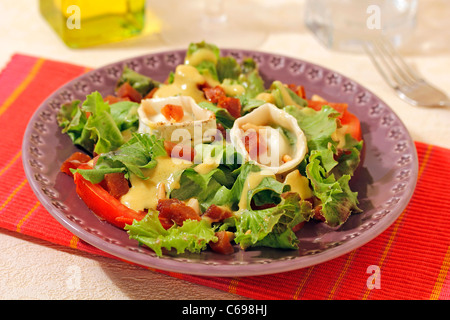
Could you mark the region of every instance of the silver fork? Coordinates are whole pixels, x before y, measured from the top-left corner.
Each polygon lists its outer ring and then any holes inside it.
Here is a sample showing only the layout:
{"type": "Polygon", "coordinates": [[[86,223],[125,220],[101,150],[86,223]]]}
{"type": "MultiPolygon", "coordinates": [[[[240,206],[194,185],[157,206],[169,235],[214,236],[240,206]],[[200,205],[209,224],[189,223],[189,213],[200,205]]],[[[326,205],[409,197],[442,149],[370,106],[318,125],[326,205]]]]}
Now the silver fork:
{"type": "Polygon", "coordinates": [[[370,57],[375,66],[386,81],[396,92],[402,99],[415,106],[432,107],[450,107],[450,98],[444,93],[429,83],[420,75],[408,65],[389,41],[381,37],[378,37],[364,43],[364,48],[366,52],[370,57]]]}

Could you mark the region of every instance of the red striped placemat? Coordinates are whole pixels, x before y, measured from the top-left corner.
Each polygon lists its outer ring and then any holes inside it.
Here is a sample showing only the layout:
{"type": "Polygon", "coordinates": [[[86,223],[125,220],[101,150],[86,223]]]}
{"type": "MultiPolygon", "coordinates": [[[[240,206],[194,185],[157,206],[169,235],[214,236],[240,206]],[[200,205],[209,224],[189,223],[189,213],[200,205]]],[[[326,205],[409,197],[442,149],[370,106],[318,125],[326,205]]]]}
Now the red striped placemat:
{"type": "MultiPolygon", "coordinates": [[[[236,278],[204,277],[158,271],[181,279],[256,299],[450,299],[450,234],[447,229],[450,222],[450,150],[422,143],[415,142],[419,158],[419,177],[416,190],[408,206],[394,223],[378,237],[362,247],[338,258],[312,267],[272,275],[236,278]],[[370,281],[375,274],[378,276],[376,286],[371,288],[370,281]]],[[[49,95],[63,84],[86,72],[90,68],[23,55],[15,54],[0,75],[0,135],[2,139],[0,158],[0,227],[99,255],[111,256],[77,238],[64,228],[47,212],[34,195],[25,176],[21,159],[21,144],[23,135],[30,118],[37,108],[49,95]]]]}

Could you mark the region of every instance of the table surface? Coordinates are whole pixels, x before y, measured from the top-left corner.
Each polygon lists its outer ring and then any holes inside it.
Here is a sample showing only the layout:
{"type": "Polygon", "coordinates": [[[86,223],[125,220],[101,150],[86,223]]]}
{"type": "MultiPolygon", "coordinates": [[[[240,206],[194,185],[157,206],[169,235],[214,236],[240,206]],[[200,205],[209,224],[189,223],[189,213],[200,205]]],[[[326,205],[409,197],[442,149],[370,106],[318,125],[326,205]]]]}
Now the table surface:
{"type": "MultiPolygon", "coordinates": [[[[90,254],[5,230],[0,229],[0,299],[245,299],[245,297],[198,285],[112,259],[90,254]],[[70,286],[69,282],[74,270],[80,270],[79,286],[70,286]]],[[[383,80],[366,56],[362,54],[331,51],[319,44],[303,24],[302,12],[304,5],[304,0],[284,0],[275,2],[266,0],[247,0],[245,5],[254,7],[254,17],[267,34],[263,44],[253,49],[287,55],[309,61],[337,71],[357,81],[380,97],[395,111],[405,124],[414,140],[450,148],[450,109],[428,109],[411,106],[399,99],[383,80]]],[[[163,41],[156,29],[166,27],[161,17],[166,17],[175,0],[165,1],[155,5],[153,0],[149,6],[152,23],[145,34],[123,42],[79,50],[67,48],[39,15],[38,1],[16,0],[0,2],[0,69],[7,64],[12,54],[16,52],[85,65],[94,68],[126,58],[148,53],[179,48],[163,41]]],[[[450,94],[450,50],[448,21],[444,18],[450,14],[450,4],[444,0],[427,0],[420,3],[417,29],[400,51],[428,79],[446,92],[450,94]]],[[[230,0],[226,2],[230,9],[237,0],[230,0]]],[[[192,6],[201,6],[201,2],[193,1],[192,6]]]]}

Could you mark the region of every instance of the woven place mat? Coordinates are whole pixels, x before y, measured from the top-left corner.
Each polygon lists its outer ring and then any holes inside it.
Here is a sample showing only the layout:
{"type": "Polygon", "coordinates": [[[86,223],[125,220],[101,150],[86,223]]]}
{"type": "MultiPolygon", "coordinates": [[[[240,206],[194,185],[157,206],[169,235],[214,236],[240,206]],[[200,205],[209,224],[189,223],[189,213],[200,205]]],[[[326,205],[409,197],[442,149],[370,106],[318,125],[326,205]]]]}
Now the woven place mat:
{"type": "MultiPolygon", "coordinates": [[[[419,142],[415,142],[419,159],[419,178],[415,192],[409,204],[398,219],[378,237],[360,248],[333,260],[307,268],[272,275],[230,278],[195,276],[155,270],[177,278],[255,299],[438,299],[450,299],[450,276],[448,272],[450,265],[450,238],[447,227],[450,222],[450,150],[419,142]],[[378,285],[370,290],[367,280],[371,275],[370,266],[378,266],[380,273],[378,285]]],[[[115,258],[78,238],[61,226],[39,202],[27,182],[21,160],[21,142],[28,122],[38,106],[53,92],[62,85],[90,70],[85,67],[16,53],[0,74],[0,134],[1,138],[0,169],[0,227],[91,253],[115,258]]]]}

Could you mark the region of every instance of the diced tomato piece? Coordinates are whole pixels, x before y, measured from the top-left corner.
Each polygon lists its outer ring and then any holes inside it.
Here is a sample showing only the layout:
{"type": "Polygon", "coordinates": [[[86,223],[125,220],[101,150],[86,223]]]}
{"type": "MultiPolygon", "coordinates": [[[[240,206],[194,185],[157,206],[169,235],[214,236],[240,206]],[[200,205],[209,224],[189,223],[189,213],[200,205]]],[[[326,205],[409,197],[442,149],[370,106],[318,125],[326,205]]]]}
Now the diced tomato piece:
{"type": "Polygon", "coordinates": [[[304,221],[298,224],[292,228],[293,232],[297,232],[298,231],[305,225],[306,221],[304,221]]]}
{"type": "Polygon", "coordinates": [[[212,222],[219,222],[224,220],[233,216],[233,213],[228,209],[213,204],[208,207],[208,208],[202,216],[207,218],[212,222]]]}
{"type": "Polygon", "coordinates": [[[342,125],[345,125],[347,129],[346,128],[345,132],[350,134],[353,138],[359,141],[363,140],[362,139],[362,133],[360,121],[354,114],[348,111],[344,114],[344,115],[340,120],[342,125]]]}
{"type": "Polygon", "coordinates": [[[124,82],[118,89],[117,87],[116,93],[117,97],[122,98],[128,98],[132,101],[135,102],[139,102],[143,99],[142,98],[141,94],[135,89],[127,82],[124,82]]]}
{"type": "Polygon", "coordinates": [[[308,104],[308,108],[309,107],[317,111],[321,110],[323,106],[327,105],[337,111],[340,115],[338,118],[342,118],[346,112],[348,107],[348,104],[344,103],[335,103],[324,101],[319,101],[307,100],[308,104]]]}
{"type": "Polygon", "coordinates": [[[322,205],[317,205],[314,209],[314,214],[313,218],[316,220],[324,222],[326,220],[324,216],[323,217],[322,209],[322,205]]]}
{"type": "Polygon", "coordinates": [[[216,86],[214,87],[203,87],[202,89],[204,93],[207,100],[217,105],[217,107],[223,108],[227,110],[233,118],[237,118],[241,116],[241,104],[239,98],[227,97],[224,89],[220,86],[216,86]]]}
{"type": "Polygon", "coordinates": [[[112,104],[123,101],[130,101],[130,98],[128,97],[119,98],[119,97],[111,95],[107,95],[109,96],[104,97],[104,101],[110,103],[108,104],[112,104]]]}
{"type": "Polygon", "coordinates": [[[149,99],[153,98],[154,94],[154,93],[160,88],[156,87],[154,88],[148,93],[147,94],[144,98],[145,99],[149,99]]]}
{"type": "Polygon", "coordinates": [[[268,149],[268,145],[263,136],[262,136],[255,130],[247,130],[243,138],[244,145],[250,157],[251,158],[255,160],[259,156],[264,154],[267,153],[268,149]]]}
{"type": "Polygon", "coordinates": [[[226,97],[226,94],[224,89],[220,86],[216,86],[214,87],[203,87],[202,89],[204,92],[206,99],[215,104],[217,104],[218,103],[220,98],[226,97]]]}
{"type": "Polygon", "coordinates": [[[61,166],[60,171],[69,175],[69,176],[73,176],[72,171],[71,173],[70,169],[77,169],[79,166],[88,162],[91,160],[91,157],[81,152],[74,152],[70,157],[65,160],[61,166]]]}
{"type": "Polygon", "coordinates": [[[182,107],[182,106],[170,104],[166,104],[161,110],[161,112],[168,121],[172,121],[179,122],[183,119],[184,115],[184,111],[182,107]]]}
{"type": "Polygon", "coordinates": [[[105,174],[104,179],[101,183],[101,186],[110,194],[115,198],[118,199],[122,196],[129,192],[129,186],[128,181],[125,177],[124,173],[119,172],[117,173],[113,173],[105,174]]]}
{"type": "Polygon", "coordinates": [[[215,233],[215,235],[218,239],[218,241],[209,243],[210,248],[215,252],[222,254],[230,254],[234,253],[234,249],[232,245],[231,244],[232,237],[232,233],[227,231],[220,231],[215,233]]]}
{"type": "Polygon", "coordinates": [[[216,126],[217,130],[217,134],[213,138],[219,141],[223,141],[227,136],[227,131],[223,126],[223,125],[219,123],[218,122],[216,126]]]}
{"type": "Polygon", "coordinates": [[[247,131],[242,139],[246,150],[248,154],[249,154],[251,158],[255,159],[258,153],[258,136],[257,132],[253,130],[248,130],[250,131],[247,131]]]}
{"type": "Polygon", "coordinates": [[[290,89],[294,92],[301,98],[306,99],[306,95],[305,91],[304,86],[293,84],[289,84],[288,87],[290,89]]]}
{"type": "Polygon", "coordinates": [[[207,88],[211,88],[211,87],[207,81],[203,82],[205,83],[197,84],[198,89],[202,91],[207,88]]]}
{"type": "Polygon", "coordinates": [[[180,226],[182,226],[184,221],[189,219],[201,221],[201,218],[197,212],[191,207],[187,205],[183,202],[177,199],[158,199],[157,209],[159,212],[159,218],[164,228],[166,229],[171,226],[175,223],[180,226]]]}
{"type": "Polygon", "coordinates": [[[180,145],[180,144],[169,141],[165,140],[167,141],[164,141],[164,146],[167,153],[170,157],[174,158],[183,159],[189,161],[193,161],[195,156],[195,151],[191,146],[187,145],[180,145]]]}
{"type": "Polygon", "coordinates": [[[177,203],[182,202],[177,199],[159,199],[158,202],[156,210],[160,212],[159,213],[158,217],[162,225],[165,229],[168,229],[174,224],[170,217],[169,217],[167,213],[170,209],[170,206],[177,203]],[[166,212],[165,214],[161,214],[161,212],[166,212]]]}
{"type": "Polygon", "coordinates": [[[238,98],[228,97],[220,97],[218,103],[217,102],[217,107],[223,108],[227,110],[230,114],[231,116],[235,118],[239,118],[241,115],[241,104],[239,99],[238,98]]]}
{"type": "MultiPolygon", "coordinates": [[[[76,185],[76,191],[79,196],[94,213],[102,219],[118,227],[123,229],[126,224],[132,224],[133,220],[139,221],[147,214],[144,212],[138,212],[133,210],[122,204],[119,200],[115,198],[102,188],[100,184],[94,184],[82,177],[80,173],[75,173],[74,177],[74,181],[76,185]]],[[[79,169],[89,169],[90,167],[86,165],[81,165],[79,169]]]]}

